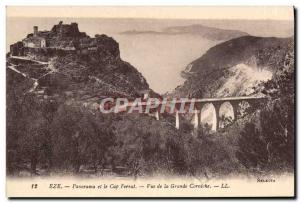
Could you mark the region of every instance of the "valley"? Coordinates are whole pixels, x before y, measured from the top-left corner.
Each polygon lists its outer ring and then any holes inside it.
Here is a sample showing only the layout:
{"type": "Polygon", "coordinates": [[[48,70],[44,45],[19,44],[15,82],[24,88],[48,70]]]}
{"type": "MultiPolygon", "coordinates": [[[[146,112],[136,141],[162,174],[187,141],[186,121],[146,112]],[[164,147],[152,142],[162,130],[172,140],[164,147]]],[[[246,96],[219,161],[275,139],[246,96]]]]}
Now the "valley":
{"type": "MultiPolygon", "coordinates": [[[[61,21],[49,30],[39,31],[37,26],[24,38],[10,46],[10,51],[7,55],[7,68],[8,156],[9,161],[8,170],[11,174],[28,173],[38,175],[51,175],[52,170],[94,176],[130,176],[134,177],[172,173],[177,175],[186,174],[203,178],[219,177],[233,173],[247,174],[249,168],[258,171],[277,170],[272,161],[266,163],[265,159],[272,159],[273,155],[264,152],[262,156],[254,154],[255,160],[249,160],[244,157],[249,152],[244,144],[250,141],[260,143],[264,150],[269,150],[269,143],[273,144],[273,150],[279,142],[289,154],[292,141],[288,139],[273,141],[268,137],[261,140],[265,135],[283,135],[289,138],[293,133],[293,129],[285,119],[292,119],[288,116],[278,117],[276,113],[289,115],[293,107],[293,38],[259,37],[249,35],[243,32],[209,28],[201,26],[191,27],[170,27],[165,34],[154,32],[130,33],[126,40],[130,39],[125,50],[133,50],[122,55],[123,43],[105,34],[95,34],[95,38],[79,30],[78,23],[67,24],[61,21]],[[159,117],[146,114],[102,114],[98,109],[101,99],[108,98],[128,98],[129,102],[137,98],[196,98],[201,107],[199,117],[184,113],[175,115],[163,112],[159,117]],[[283,122],[285,127],[266,133],[270,129],[266,127],[273,122],[283,122]],[[267,99],[262,104],[250,105],[252,97],[267,99]],[[236,97],[249,103],[241,105],[234,102],[236,97]],[[208,36],[207,32],[214,32],[213,40],[204,38],[208,36]],[[195,40],[201,41],[202,45],[193,46],[195,40]],[[143,62],[142,69],[135,65],[143,62]],[[277,105],[285,107],[278,110],[277,105]],[[181,75],[185,79],[179,82],[181,75]],[[197,125],[192,121],[196,117],[197,125]],[[196,50],[204,44],[204,48],[196,50]],[[124,60],[133,57],[130,61],[124,60]]],[[[289,170],[292,163],[290,159],[283,162],[289,170]]],[[[278,156],[283,160],[288,155],[278,156]]]]}

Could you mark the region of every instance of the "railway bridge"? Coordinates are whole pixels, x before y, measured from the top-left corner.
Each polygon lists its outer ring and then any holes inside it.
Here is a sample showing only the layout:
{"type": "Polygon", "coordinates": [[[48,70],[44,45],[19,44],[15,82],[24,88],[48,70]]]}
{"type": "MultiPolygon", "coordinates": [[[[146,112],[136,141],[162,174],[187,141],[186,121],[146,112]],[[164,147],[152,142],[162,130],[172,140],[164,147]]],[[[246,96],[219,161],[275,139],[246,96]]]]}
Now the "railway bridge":
{"type": "MultiPolygon", "coordinates": [[[[192,108],[194,109],[193,114],[194,112],[194,128],[198,128],[198,127],[201,122],[201,114],[205,105],[210,104],[214,107],[215,115],[215,120],[216,130],[218,130],[220,126],[220,109],[223,104],[228,103],[231,105],[233,113],[233,120],[235,121],[237,118],[239,107],[239,105],[243,102],[247,102],[251,108],[257,108],[261,103],[267,100],[267,97],[265,97],[241,96],[243,97],[236,97],[214,98],[209,98],[189,100],[185,102],[184,107],[182,107],[182,103],[180,101],[176,102],[176,107],[177,111],[175,112],[176,120],[176,128],[179,129],[180,123],[180,118],[179,114],[181,113],[180,108],[186,109],[190,109],[192,108]]],[[[184,111],[184,113],[186,112],[188,111],[184,111]]]]}
{"type": "Polygon", "coordinates": [[[123,112],[133,113],[137,112],[141,113],[154,114],[157,120],[160,120],[160,115],[165,113],[173,115],[176,117],[175,127],[178,129],[180,128],[180,114],[193,114],[193,120],[194,128],[198,128],[201,121],[201,116],[202,112],[205,108],[205,106],[209,104],[213,106],[215,118],[215,130],[218,130],[220,126],[220,109],[223,104],[228,103],[231,105],[233,113],[233,120],[236,120],[238,115],[239,105],[243,102],[247,102],[251,108],[256,108],[268,99],[267,97],[259,96],[242,96],[238,97],[211,98],[204,98],[200,99],[194,98],[181,98],[179,99],[175,98],[171,100],[166,98],[161,99],[155,98],[149,98],[145,100],[138,98],[133,102],[128,102],[126,98],[125,104],[121,103],[117,100],[116,104],[117,104],[114,108],[114,113],[123,112]]]}
{"type": "MultiPolygon", "coordinates": [[[[192,99],[188,98],[175,99],[171,101],[161,100],[158,101],[155,107],[151,106],[151,112],[155,114],[156,119],[159,120],[161,113],[175,114],[176,119],[175,126],[178,130],[180,127],[180,114],[194,114],[193,118],[193,122],[194,128],[198,128],[201,121],[201,115],[204,108],[207,104],[212,104],[214,110],[215,120],[215,131],[219,130],[221,117],[220,116],[220,109],[223,104],[228,103],[231,105],[233,113],[233,120],[235,121],[237,118],[239,106],[242,102],[247,102],[251,108],[256,108],[260,105],[267,100],[267,97],[257,96],[242,96],[240,97],[235,97],[213,98],[205,98],[201,99],[193,98],[192,99]]],[[[149,101],[145,102],[142,102],[131,105],[140,105],[143,109],[148,108],[145,106],[149,105],[149,101]]]]}

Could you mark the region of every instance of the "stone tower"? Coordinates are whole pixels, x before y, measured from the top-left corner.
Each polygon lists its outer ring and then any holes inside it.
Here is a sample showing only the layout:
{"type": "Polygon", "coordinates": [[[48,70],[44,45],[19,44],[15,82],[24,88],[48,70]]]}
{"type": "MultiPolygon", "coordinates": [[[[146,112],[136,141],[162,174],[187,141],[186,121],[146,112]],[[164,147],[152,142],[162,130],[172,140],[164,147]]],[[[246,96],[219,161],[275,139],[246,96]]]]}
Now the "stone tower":
{"type": "Polygon", "coordinates": [[[37,36],[38,32],[38,26],[34,26],[33,28],[34,32],[33,35],[36,36],[37,36]]]}

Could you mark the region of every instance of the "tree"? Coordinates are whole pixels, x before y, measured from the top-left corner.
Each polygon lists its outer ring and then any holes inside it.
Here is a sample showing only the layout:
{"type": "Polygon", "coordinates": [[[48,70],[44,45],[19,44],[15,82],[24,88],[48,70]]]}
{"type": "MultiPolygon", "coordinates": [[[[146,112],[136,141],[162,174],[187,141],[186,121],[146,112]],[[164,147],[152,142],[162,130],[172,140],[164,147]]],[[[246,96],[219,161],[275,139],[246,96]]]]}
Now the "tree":
{"type": "Polygon", "coordinates": [[[267,162],[269,157],[267,151],[267,144],[263,137],[262,137],[255,124],[251,123],[247,123],[241,133],[240,138],[238,141],[239,150],[235,153],[240,162],[247,168],[263,168],[267,162]]]}
{"type": "Polygon", "coordinates": [[[20,157],[20,161],[26,164],[29,160],[30,166],[30,170],[33,175],[37,174],[37,164],[40,162],[44,162],[45,160],[43,156],[45,148],[44,147],[47,142],[47,134],[45,133],[47,129],[47,122],[42,113],[41,108],[41,103],[32,95],[24,95],[22,99],[22,105],[18,107],[20,108],[20,120],[17,121],[18,123],[23,125],[23,131],[19,133],[19,134],[16,140],[17,147],[17,153],[16,155],[20,157]]]}
{"type": "Polygon", "coordinates": [[[201,126],[197,131],[197,136],[186,137],[186,139],[184,142],[186,154],[185,152],[185,159],[188,166],[187,170],[191,175],[196,177],[201,176],[205,176],[206,178],[210,178],[208,174],[213,173],[220,175],[224,172],[219,168],[224,162],[228,162],[227,163],[228,168],[230,168],[230,162],[228,154],[223,144],[224,138],[216,134],[211,134],[211,130],[210,130],[209,126],[201,126]]]}
{"type": "Polygon", "coordinates": [[[51,140],[53,148],[52,147],[53,153],[53,167],[57,169],[62,169],[67,170],[71,167],[75,172],[79,172],[80,162],[81,157],[78,151],[78,139],[79,133],[77,124],[82,117],[82,115],[79,109],[69,106],[65,105],[61,105],[58,109],[54,116],[53,121],[51,124],[51,140]]]}
{"type": "Polygon", "coordinates": [[[24,160],[29,159],[31,172],[33,175],[37,174],[37,165],[41,158],[43,153],[44,147],[43,147],[46,142],[45,129],[45,121],[40,114],[39,116],[37,116],[32,119],[30,124],[28,124],[27,129],[23,134],[18,140],[18,149],[20,153],[19,153],[23,158],[24,160]]]}
{"type": "Polygon", "coordinates": [[[279,62],[276,72],[272,79],[262,84],[259,88],[259,90],[270,97],[270,99],[264,106],[258,116],[253,119],[250,124],[246,125],[239,139],[239,151],[237,152],[237,156],[241,162],[248,167],[255,167],[259,166],[262,168],[275,170],[288,169],[293,168],[294,164],[294,102],[295,98],[294,81],[294,57],[293,44],[291,44],[289,50],[283,60],[279,62]]]}

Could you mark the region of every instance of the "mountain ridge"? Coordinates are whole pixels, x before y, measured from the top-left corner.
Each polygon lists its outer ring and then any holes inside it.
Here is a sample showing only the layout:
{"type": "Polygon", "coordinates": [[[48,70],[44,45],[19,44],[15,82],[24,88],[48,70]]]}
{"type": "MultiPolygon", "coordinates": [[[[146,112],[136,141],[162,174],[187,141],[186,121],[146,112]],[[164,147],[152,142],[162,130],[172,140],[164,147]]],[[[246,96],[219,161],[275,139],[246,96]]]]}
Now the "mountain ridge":
{"type": "MultiPolygon", "coordinates": [[[[252,36],[244,36],[242,37],[236,38],[219,44],[211,48],[203,55],[189,64],[183,72],[182,70],[182,75],[186,80],[183,85],[177,87],[173,93],[178,96],[185,96],[189,95],[199,97],[212,97],[217,96],[218,91],[225,83],[232,73],[229,69],[240,64],[244,64],[250,67],[271,71],[273,74],[276,70],[274,68],[276,63],[281,63],[284,59],[286,53],[288,49],[288,45],[293,41],[293,38],[258,37],[252,36]]],[[[243,96],[238,94],[234,95],[227,95],[230,96],[243,96]]]]}
{"type": "Polygon", "coordinates": [[[199,35],[203,37],[204,38],[212,40],[228,40],[230,39],[239,37],[249,35],[248,33],[237,30],[223,29],[207,26],[206,26],[199,24],[192,24],[194,25],[182,26],[175,26],[167,27],[161,30],[162,31],[144,30],[128,30],[120,33],[120,34],[133,35],[147,34],[152,35],[182,35],[186,34],[195,35],[199,35]]]}

